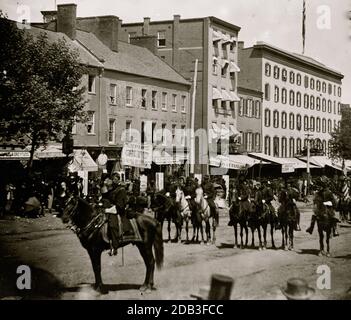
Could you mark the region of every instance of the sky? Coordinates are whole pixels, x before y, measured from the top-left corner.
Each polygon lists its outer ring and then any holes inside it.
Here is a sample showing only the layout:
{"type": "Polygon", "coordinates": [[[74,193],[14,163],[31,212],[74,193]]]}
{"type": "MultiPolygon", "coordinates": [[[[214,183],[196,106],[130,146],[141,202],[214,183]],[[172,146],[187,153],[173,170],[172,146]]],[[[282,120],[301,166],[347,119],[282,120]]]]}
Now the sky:
{"type": "MultiPolygon", "coordinates": [[[[10,19],[18,21],[25,19],[30,22],[42,22],[41,10],[55,10],[55,4],[70,3],[77,3],[77,16],[116,15],[125,22],[142,22],[144,17],[149,17],[153,20],[172,20],[174,14],[180,14],[182,18],[190,18],[210,16],[215,16],[240,27],[239,40],[245,42],[245,47],[253,45],[258,41],[264,41],[286,50],[302,54],[302,16],[303,0],[160,0],[64,0],[0,0],[0,9],[7,14],[10,19]]],[[[344,74],[342,103],[351,103],[351,0],[306,0],[306,41],[305,54],[344,74]]]]}

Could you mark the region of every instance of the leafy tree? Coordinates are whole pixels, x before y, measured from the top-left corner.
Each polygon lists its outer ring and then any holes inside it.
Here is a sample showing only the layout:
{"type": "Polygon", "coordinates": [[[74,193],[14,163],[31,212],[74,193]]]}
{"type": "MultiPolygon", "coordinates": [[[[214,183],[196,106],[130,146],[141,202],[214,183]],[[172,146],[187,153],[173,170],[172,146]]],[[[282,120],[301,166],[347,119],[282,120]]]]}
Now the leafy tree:
{"type": "Polygon", "coordinates": [[[29,173],[32,167],[34,153],[37,148],[51,141],[61,141],[64,135],[69,134],[75,119],[83,121],[87,118],[83,110],[85,103],[83,96],[86,89],[81,86],[81,80],[85,70],[84,66],[78,61],[78,52],[71,50],[64,39],[56,41],[49,41],[48,36],[44,31],[35,37],[31,34],[30,30],[18,28],[15,22],[8,20],[0,11],[0,37],[2,41],[0,48],[0,124],[4,135],[11,140],[26,137],[30,148],[30,158],[27,165],[29,173]]]}
{"type": "Polygon", "coordinates": [[[340,126],[334,130],[331,134],[332,138],[331,140],[330,153],[331,157],[342,161],[351,159],[351,125],[350,127],[351,119],[351,110],[349,107],[341,108],[341,119],[340,126]]]}

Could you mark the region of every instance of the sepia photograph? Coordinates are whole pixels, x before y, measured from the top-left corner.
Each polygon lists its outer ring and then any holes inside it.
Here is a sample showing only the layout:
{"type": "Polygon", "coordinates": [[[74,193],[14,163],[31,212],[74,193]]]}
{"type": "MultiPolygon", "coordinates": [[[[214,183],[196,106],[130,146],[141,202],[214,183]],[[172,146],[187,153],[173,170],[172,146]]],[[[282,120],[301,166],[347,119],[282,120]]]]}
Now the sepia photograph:
{"type": "Polygon", "coordinates": [[[221,315],[227,313],[220,301],[237,300],[351,300],[351,0],[191,0],[133,0],[127,1],[105,0],[0,0],[0,300],[129,300],[124,316],[221,315]],[[173,301],[171,309],[151,304],[154,300],[173,301]]]}

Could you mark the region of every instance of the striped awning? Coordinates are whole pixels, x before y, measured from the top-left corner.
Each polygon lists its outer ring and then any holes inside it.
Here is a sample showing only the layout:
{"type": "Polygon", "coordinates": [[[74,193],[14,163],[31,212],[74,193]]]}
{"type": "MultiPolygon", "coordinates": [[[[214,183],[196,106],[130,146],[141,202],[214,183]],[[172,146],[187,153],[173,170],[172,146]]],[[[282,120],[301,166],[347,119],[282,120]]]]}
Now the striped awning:
{"type": "Polygon", "coordinates": [[[229,93],[229,92],[224,89],[223,88],[221,92],[222,96],[222,101],[232,101],[232,97],[229,93]]]}
{"type": "Polygon", "coordinates": [[[234,137],[238,135],[240,135],[240,133],[234,125],[230,125],[229,128],[231,132],[231,135],[235,136],[234,137]]]}
{"type": "Polygon", "coordinates": [[[238,66],[234,61],[230,61],[230,71],[231,73],[236,72],[240,72],[240,68],[238,66]]]}
{"type": "Polygon", "coordinates": [[[232,97],[231,101],[234,101],[239,102],[240,100],[239,96],[233,91],[230,91],[231,99],[232,97]]]}
{"type": "Polygon", "coordinates": [[[213,31],[212,36],[212,40],[213,42],[220,41],[222,39],[222,35],[218,32],[214,30],[213,31]]]}
{"type": "Polygon", "coordinates": [[[212,99],[215,100],[222,99],[222,95],[219,89],[218,89],[214,87],[213,86],[212,93],[212,99]]]}

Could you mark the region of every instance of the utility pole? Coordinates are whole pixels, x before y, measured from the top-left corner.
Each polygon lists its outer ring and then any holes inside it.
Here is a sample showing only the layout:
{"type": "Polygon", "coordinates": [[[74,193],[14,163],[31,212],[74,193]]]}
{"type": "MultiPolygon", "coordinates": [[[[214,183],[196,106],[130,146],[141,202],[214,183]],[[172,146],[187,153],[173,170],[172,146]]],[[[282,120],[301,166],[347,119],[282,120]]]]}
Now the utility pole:
{"type": "Polygon", "coordinates": [[[197,79],[198,59],[196,59],[195,62],[195,67],[193,83],[193,88],[191,116],[191,132],[190,139],[191,137],[190,144],[191,151],[190,162],[190,174],[194,175],[195,155],[195,103],[196,95],[197,79]]]}
{"type": "Polygon", "coordinates": [[[307,196],[310,190],[310,141],[311,141],[310,137],[311,137],[314,135],[309,132],[310,129],[308,129],[308,133],[304,135],[307,137],[307,192],[306,194],[307,196]]]}

